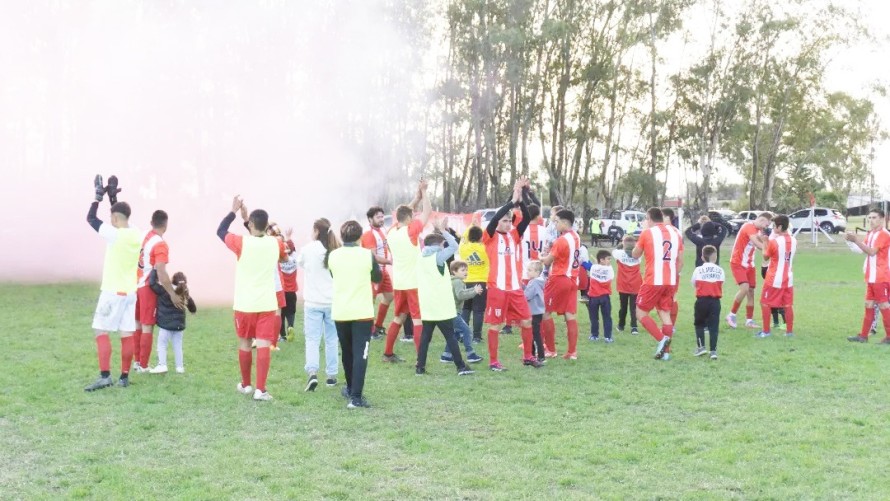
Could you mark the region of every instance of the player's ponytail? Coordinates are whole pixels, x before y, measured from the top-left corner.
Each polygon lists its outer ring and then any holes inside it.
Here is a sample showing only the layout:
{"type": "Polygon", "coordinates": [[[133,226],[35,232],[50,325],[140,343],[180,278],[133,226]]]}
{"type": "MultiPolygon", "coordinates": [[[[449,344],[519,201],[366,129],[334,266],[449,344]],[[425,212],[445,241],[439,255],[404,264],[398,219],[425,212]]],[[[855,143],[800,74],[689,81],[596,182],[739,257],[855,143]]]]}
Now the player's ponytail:
{"type": "Polygon", "coordinates": [[[324,261],[324,267],[327,268],[329,256],[332,251],[340,247],[339,241],[337,239],[335,234],[331,229],[331,224],[329,220],[325,218],[320,218],[314,222],[313,227],[317,233],[317,238],[326,250],[324,261]]]}

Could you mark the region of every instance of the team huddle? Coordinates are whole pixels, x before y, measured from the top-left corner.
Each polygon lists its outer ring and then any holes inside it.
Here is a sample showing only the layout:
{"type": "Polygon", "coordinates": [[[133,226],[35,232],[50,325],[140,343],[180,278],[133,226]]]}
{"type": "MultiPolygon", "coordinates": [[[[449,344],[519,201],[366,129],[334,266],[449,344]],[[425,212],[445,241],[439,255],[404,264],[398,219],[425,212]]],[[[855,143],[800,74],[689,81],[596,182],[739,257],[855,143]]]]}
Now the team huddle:
{"type": "MultiPolygon", "coordinates": [[[[613,280],[619,293],[618,331],[624,331],[629,315],[631,334],[638,334],[638,323],[656,340],[654,359],[669,360],[679,307],[677,300],[684,249],[684,236],[672,223],[672,209],[649,208],[639,236],[626,236],[615,251],[599,250],[591,257],[574,228],[574,213],[559,206],[552,208],[547,225],[527,178],[517,180],[511,197],[485,226],[476,218],[459,239],[442,218],[430,221],[432,211],[425,180],[419,183],[413,201],[396,209],[394,225],[384,232],[384,209],[375,206],[367,211],[369,231],[352,219],[339,227],[339,240],[327,218],[313,223],[312,242],[297,250],[288,231],[283,234],[261,208],[249,212],[238,196],[217,229],[217,236],[236,257],[233,311],[241,379],[235,389],[261,402],[273,399],[265,386],[277,342],[293,338],[297,268],[303,269],[304,323],[306,343],[307,392],[317,388],[321,339],[325,343],[327,386],[336,386],[340,362],[347,381],[341,392],[350,408],[369,407],[364,390],[371,340],[385,338],[382,360],[391,364],[405,361],[394,351],[401,331],[414,344],[415,375],[426,375],[429,346],[436,328],[444,335],[446,347],[439,360],[453,364],[459,376],[474,374],[470,364],[485,360],[475,352],[485,328],[489,370],[496,372],[508,370],[500,356],[499,339],[505,329],[520,328],[523,366],[539,369],[558,355],[555,315],[564,317],[566,338],[562,359],[577,360],[579,289],[590,317],[590,341],[599,341],[601,316],[604,342],[613,343],[611,305],[613,280]],[[247,234],[229,231],[239,212],[247,234]],[[390,307],[394,309],[390,326],[383,327],[390,307]]],[[[173,343],[177,372],[184,372],[182,344],[186,310],[195,311],[184,273],[168,274],[169,249],[163,238],[168,215],[156,210],[151,219],[152,230],[144,234],[129,226],[130,206],[115,199],[119,189],[113,176],[106,187],[97,175],[96,196],[86,219],[107,243],[100,296],[93,322],[101,376],[85,390],[92,391],[112,386],[110,331],[121,335],[121,373],[116,384],[128,387],[130,369],[155,373],[167,373],[166,344],[173,343]],[[98,206],[107,193],[112,203],[110,224],[97,219],[98,206]],[[159,326],[157,366],[149,368],[154,324],[159,326]]],[[[787,336],[793,336],[794,314],[793,263],[797,248],[787,216],[765,213],[741,227],[732,250],[729,272],[739,287],[726,323],[736,329],[736,314],[746,300],[746,327],[755,328],[756,254],[763,257],[761,303],[762,321],[757,337],[768,337],[782,316],[787,336]]],[[[694,326],[697,340],[694,355],[716,359],[725,273],[719,264],[719,248],[723,238],[706,222],[686,232],[696,246],[694,326]]],[[[866,342],[879,308],[890,344],[890,235],[884,227],[884,214],[876,209],[869,214],[871,230],[863,241],[848,233],[852,247],[866,254],[865,271],[868,286],[862,332],[848,340],[866,342]]]]}

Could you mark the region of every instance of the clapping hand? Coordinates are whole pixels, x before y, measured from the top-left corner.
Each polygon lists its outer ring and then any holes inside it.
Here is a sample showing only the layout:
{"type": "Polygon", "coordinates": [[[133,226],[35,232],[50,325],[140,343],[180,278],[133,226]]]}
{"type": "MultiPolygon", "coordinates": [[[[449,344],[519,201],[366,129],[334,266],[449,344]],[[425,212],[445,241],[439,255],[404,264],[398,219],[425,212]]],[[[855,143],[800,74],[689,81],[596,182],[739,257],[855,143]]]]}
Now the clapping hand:
{"type": "Polygon", "coordinates": [[[483,289],[481,285],[477,284],[478,285],[475,285],[473,289],[476,294],[476,295],[480,295],[483,293],[483,289]]]}
{"type": "Polygon", "coordinates": [[[240,195],[236,195],[233,199],[232,204],[232,212],[235,213],[239,211],[240,210],[244,210],[242,198],[241,200],[240,195]]]}

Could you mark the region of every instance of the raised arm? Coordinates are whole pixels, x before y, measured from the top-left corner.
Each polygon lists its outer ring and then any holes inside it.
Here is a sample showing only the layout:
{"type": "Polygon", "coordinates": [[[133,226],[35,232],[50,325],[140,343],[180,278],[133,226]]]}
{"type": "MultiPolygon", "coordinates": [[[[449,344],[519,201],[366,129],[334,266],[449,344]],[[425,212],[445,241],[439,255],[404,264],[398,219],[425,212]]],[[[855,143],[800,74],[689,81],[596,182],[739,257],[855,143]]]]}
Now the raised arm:
{"type": "Polygon", "coordinates": [[[522,219],[517,226],[517,231],[520,236],[524,234],[525,230],[528,228],[530,221],[529,222],[530,216],[526,204],[520,201],[519,207],[522,215],[522,219]]]}
{"type": "Polygon", "coordinates": [[[94,201],[91,205],[87,217],[87,221],[94,230],[98,232],[103,223],[97,216],[97,213],[99,205],[99,201],[94,201]]]}
{"type": "MultiPolygon", "coordinates": [[[[456,240],[450,232],[442,230],[441,231],[447,245],[442,247],[436,254],[436,261],[438,266],[444,266],[448,259],[450,259],[456,252],[458,248],[458,244],[456,240]]],[[[440,225],[444,226],[444,218],[441,222],[437,222],[437,230],[440,225]]]]}
{"type": "Polygon", "coordinates": [[[499,209],[489,222],[485,230],[490,237],[494,236],[498,224],[501,219],[511,211],[515,203],[511,200],[499,209]]]}
{"type": "Polygon", "coordinates": [[[424,226],[426,225],[429,220],[430,216],[432,212],[432,208],[431,201],[429,196],[426,192],[427,188],[427,182],[424,180],[422,180],[419,187],[422,204],[422,211],[419,219],[424,226]]]}
{"type": "Polygon", "coordinates": [[[685,235],[693,244],[697,246],[704,245],[704,239],[699,235],[694,232],[694,227],[688,227],[685,231],[685,235]]]}

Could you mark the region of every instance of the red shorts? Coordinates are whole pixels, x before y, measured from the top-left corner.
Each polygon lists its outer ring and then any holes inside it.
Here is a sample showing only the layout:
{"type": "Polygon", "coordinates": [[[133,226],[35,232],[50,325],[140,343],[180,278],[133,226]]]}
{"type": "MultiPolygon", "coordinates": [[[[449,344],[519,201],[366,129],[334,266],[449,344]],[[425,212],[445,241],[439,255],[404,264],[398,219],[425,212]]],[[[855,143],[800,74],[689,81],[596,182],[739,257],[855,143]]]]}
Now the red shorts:
{"type": "Polygon", "coordinates": [[[147,325],[152,326],[156,324],[157,297],[153,290],[147,285],[137,289],[136,296],[135,317],[136,321],[143,325],[147,325]]]}
{"type": "Polygon", "coordinates": [[[886,282],[882,282],[878,283],[868,283],[866,291],[866,301],[873,301],[879,304],[883,303],[890,302],[890,283],[886,282]]]}
{"type": "Polygon", "coordinates": [[[278,308],[282,308],[286,307],[286,298],[285,293],[282,289],[282,291],[276,291],[276,297],[278,304],[278,308]]]}
{"type": "Polygon", "coordinates": [[[392,280],[389,272],[385,268],[381,270],[382,272],[382,280],[378,283],[372,283],[372,288],[374,296],[381,294],[393,293],[392,280]]]}
{"type": "Polygon", "coordinates": [[[670,311],[673,305],[676,292],[676,286],[670,285],[652,285],[644,283],[641,287],[637,297],[637,307],[643,311],[648,312],[654,309],[662,311],[670,311]]]}
{"type": "Polygon", "coordinates": [[[573,314],[577,314],[578,298],[577,294],[578,288],[573,278],[562,276],[551,276],[547,281],[545,285],[544,292],[545,312],[561,315],[568,313],[573,314]]]}
{"type": "Polygon", "coordinates": [[[772,308],[780,308],[793,306],[793,287],[781,288],[776,288],[766,285],[762,288],[761,299],[761,304],[772,308]]]}
{"type": "Polygon", "coordinates": [[[756,288],[756,271],[753,266],[746,268],[736,265],[731,264],[731,272],[737,284],[747,283],[751,289],[756,288]]]}
{"type": "Polygon", "coordinates": [[[417,288],[409,290],[395,290],[393,302],[394,316],[398,316],[402,314],[410,314],[412,319],[421,319],[417,288]]]}
{"type": "Polygon", "coordinates": [[[234,320],[237,337],[244,339],[250,339],[254,338],[273,342],[277,340],[279,334],[280,324],[280,317],[277,311],[250,313],[234,311],[234,320]]]}
{"type": "Polygon", "coordinates": [[[484,317],[484,323],[491,325],[498,325],[506,323],[513,325],[522,321],[531,319],[531,315],[529,307],[523,291],[519,290],[511,291],[506,291],[492,287],[487,289],[486,309],[484,317]]]}

